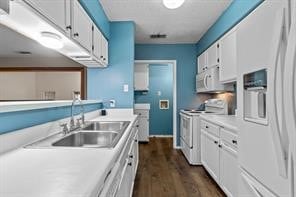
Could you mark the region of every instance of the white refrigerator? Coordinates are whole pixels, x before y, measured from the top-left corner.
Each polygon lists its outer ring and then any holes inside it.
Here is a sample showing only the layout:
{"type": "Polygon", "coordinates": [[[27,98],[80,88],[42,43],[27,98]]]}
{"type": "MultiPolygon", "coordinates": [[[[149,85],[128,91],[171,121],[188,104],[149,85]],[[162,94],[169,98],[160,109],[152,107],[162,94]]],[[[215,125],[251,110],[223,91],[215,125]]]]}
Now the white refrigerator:
{"type": "Polygon", "coordinates": [[[237,91],[239,127],[239,140],[238,144],[239,162],[240,173],[239,178],[239,197],[296,197],[295,189],[296,169],[296,91],[296,49],[296,25],[295,0],[266,0],[239,24],[237,32],[237,44],[238,72],[237,91]]]}

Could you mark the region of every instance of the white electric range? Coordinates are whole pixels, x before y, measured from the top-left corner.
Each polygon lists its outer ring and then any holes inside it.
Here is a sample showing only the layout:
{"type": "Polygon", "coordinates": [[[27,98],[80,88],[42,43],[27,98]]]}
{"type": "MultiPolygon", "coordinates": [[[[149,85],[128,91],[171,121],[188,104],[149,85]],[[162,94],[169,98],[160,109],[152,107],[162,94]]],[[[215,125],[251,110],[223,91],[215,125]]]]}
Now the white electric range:
{"type": "Polygon", "coordinates": [[[200,141],[201,137],[200,124],[200,114],[228,114],[228,105],[226,101],[218,99],[210,99],[205,102],[205,111],[203,111],[192,109],[185,109],[180,111],[180,137],[181,149],[186,158],[191,165],[201,165],[201,148],[200,141]]]}

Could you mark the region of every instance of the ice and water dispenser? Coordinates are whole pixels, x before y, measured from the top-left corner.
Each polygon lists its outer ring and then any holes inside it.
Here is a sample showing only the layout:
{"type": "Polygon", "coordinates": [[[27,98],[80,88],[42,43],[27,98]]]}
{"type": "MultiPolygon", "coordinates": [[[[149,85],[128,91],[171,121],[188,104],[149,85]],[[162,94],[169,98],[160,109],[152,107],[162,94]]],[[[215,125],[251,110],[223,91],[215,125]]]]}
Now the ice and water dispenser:
{"type": "Polygon", "coordinates": [[[249,73],[244,75],[244,120],[249,121],[257,123],[266,125],[267,124],[266,103],[267,81],[267,71],[265,68],[264,70],[260,70],[255,72],[249,73]]]}

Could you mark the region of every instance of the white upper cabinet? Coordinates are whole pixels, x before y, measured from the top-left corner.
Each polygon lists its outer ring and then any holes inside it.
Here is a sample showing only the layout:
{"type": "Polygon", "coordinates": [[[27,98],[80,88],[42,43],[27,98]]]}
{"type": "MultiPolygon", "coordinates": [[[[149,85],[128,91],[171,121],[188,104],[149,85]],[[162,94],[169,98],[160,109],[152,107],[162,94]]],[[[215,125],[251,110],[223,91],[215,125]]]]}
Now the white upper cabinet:
{"type": "Polygon", "coordinates": [[[219,57],[219,47],[220,47],[218,42],[214,44],[207,50],[207,52],[208,64],[207,62],[208,67],[212,67],[218,65],[220,60],[219,57]]]}
{"type": "Polygon", "coordinates": [[[109,62],[109,60],[108,55],[109,57],[108,50],[109,45],[108,47],[108,41],[102,34],[101,39],[101,48],[102,54],[100,58],[102,59],[103,64],[107,66],[109,62]]]}
{"type": "Polygon", "coordinates": [[[220,82],[225,83],[236,81],[237,73],[237,45],[236,28],[234,28],[223,37],[220,41],[220,72],[219,74],[220,82]]]}
{"type": "Polygon", "coordinates": [[[72,38],[75,40],[83,47],[89,52],[93,51],[92,50],[92,25],[93,25],[92,21],[87,14],[78,1],[72,1],[73,5],[72,10],[72,38]]]}
{"type": "Polygon", "coordinates": [[[149,64],[135,64],[134,71],[134,90],[137,91],[148,91],[149,89],[149,64]]]}
{"type": "Polygon", "coordinates": [[[96,26],[94,24],[93,33],[93,54],[94,56],[104,67],[108,65],[108,42],[107,40],[96,26]]]}
{"type": "Polygon", "coordinates": [[[101,60],[102,55],[102,51],[101,47],[102,43],[102,34],[96,26],[94,26],[93,31],[93,54],[96,59],[101,60]]]}
{"type": "Polygon", "coordinates": [[[70,24],[70,0],[25,0],[25,2],[26,2],[35,9],[42,15],[48,19],[51,23],[58,27],[58,29],[65,33],[69,30],[71,29],[70,24]]]}
{"type": "Polygon", "coordinates": [[[200,73],[206,70],[207,68],[207,59],[208,61],[207,55],[207,51],[203,52],[197,59],[197,63],[198,65],[197,70],[198,68],[198,73],[200,73]]]}

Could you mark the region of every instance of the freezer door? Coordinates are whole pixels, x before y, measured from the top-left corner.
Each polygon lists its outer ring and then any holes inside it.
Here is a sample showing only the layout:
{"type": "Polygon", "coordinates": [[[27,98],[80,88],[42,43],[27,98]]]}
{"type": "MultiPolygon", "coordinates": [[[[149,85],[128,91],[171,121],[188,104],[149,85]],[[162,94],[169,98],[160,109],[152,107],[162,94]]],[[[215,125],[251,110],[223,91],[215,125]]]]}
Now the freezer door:
{"type": "Polygon", "coordinates": [[[271,191],[259,182],[249,174],[245,171],[242,169],[240,169],[239,189],[239,191],[240,191],[238,196],[243,197],[278,197],[271,191]]]}
{"type": "Polygon", "coordinates": [[[296,2],[291,0],[291,23],[288,41],[286,56],[285,60],[285,65],[284,96],[285,107],[286,121],[286,125],[289,136],[289,140],[290,146],[289,148],[290,152],[290,169],[289,173],[291,182],[291,192],[294,193],[294,197],[296,197],[296,2]]]}

